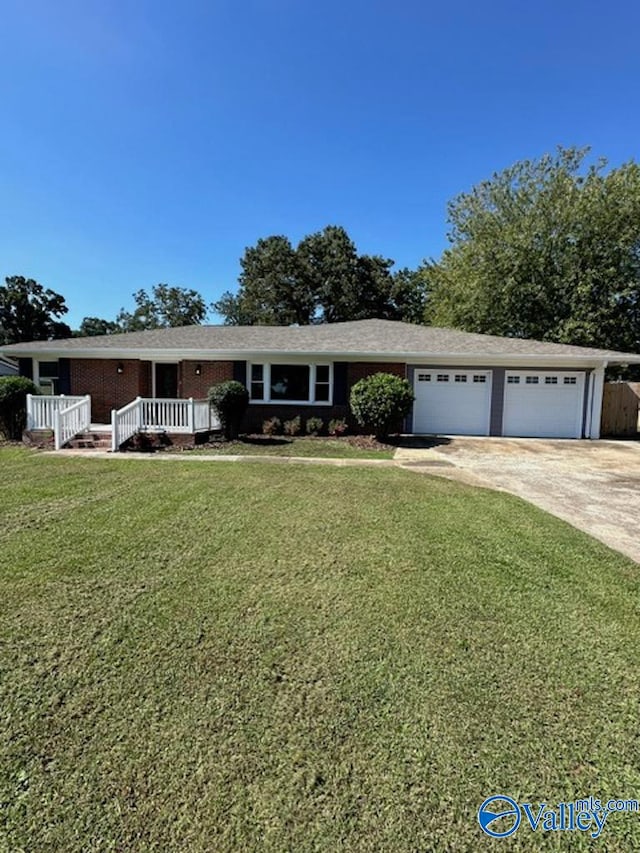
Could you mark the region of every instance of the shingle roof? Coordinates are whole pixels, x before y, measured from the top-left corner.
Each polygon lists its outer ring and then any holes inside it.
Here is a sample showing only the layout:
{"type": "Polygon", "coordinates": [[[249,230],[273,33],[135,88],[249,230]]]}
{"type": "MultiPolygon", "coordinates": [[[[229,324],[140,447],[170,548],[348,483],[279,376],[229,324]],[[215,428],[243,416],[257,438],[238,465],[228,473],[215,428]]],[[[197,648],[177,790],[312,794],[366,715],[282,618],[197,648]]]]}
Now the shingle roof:
{"type": "Polygon", "coordinates": [[[640,355],[606,350],[521,339],[469,333],[447,328],[417,325],[394,321],[373,319],[340,323],[306,326],[193,326],[152,330],[114,335],[17,344],[0,348],[7,355],[49,353],[71,357],[94,356],[117,357],[122,353],[144,356],[145,351],[183,355],[209,353],[229,357],[240,354],[317,354],[378,356],[403,358],[409,356],[433,357],[454,356],[486,357],[524,356],[586,359],[590,357],[615,361],[640,361],[640,355]]]}

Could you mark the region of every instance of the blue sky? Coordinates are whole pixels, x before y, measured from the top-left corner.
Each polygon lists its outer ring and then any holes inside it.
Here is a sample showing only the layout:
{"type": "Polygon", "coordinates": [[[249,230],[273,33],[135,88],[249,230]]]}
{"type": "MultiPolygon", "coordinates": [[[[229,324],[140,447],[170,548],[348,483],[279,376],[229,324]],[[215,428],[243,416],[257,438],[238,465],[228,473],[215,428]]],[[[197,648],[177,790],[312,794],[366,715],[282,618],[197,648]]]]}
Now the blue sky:
{"type": "Polygon", "coordinates": [[[132,307],[132,292],[161,282],[196,288],[210,301],[236,285],[243,248],[270,234],[287,234],[293,241],[328,224],[344,225],[362,252],[383,254],[405,267],[439,255],[446,244],[446,204],[453,196],[519,159],[534,158],[561,145],[588,145],[613,165],[640,157],[640,6],[634,2],[479,2],[435,3],[428,0],[241,0],[56,0],[3,0],[0,98],[3,129],[0,138],[0,275],[26,275],[65,295],[70,312],[66,320],[76,326],[85,314],[113,318],[121,306],[132,307]]]}

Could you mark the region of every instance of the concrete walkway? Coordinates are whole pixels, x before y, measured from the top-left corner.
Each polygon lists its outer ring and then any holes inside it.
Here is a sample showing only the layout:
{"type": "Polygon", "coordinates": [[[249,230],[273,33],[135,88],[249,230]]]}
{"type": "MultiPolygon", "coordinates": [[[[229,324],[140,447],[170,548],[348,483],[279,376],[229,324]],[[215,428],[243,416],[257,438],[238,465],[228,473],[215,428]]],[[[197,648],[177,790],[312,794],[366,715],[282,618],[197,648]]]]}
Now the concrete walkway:
{"type": "Polygon", "coordinates": [[[397,467],[397,463],[392,459],[348,458],[302,457],[237,454],[224,455],[185,453],[169,453],[163,452],[155,453],[128,451],[124,453],[113,453],[108,451],[85,449],[66,449],[58,451],[43,451],[43,455],[68,458],[73,456],[81,458],[104,459],[119,461],[149,460],[170,462],[172,461],[212,463],[232,462],[255,463],[327,465],[337,467],[397,467]]]}

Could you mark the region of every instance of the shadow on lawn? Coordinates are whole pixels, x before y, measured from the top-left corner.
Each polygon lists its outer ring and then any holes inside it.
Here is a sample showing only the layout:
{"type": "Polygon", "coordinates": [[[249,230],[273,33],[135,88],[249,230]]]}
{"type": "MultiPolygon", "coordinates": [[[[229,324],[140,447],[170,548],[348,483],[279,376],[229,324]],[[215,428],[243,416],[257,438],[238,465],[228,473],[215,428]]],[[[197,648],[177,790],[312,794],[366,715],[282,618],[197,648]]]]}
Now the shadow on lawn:
{"type": "Polygon", "coordinates": [[[402,448],[406,448],[425,449],[448,445],[452,442],[450,438],[438,436],[416,435],[402,434],[400,435],[391,435],[386,439],[386,443],[395,447],[402,448]]]}

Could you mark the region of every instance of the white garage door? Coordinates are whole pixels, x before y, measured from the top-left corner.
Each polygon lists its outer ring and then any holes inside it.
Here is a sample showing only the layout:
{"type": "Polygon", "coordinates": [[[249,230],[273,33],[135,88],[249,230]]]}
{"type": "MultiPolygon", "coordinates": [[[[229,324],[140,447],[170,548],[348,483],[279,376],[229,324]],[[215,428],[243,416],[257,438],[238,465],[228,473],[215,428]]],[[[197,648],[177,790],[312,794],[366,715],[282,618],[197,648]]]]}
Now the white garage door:
{"type": "Polygon", "coordinates": [[[583,398],[585,373],[553,371],[507,371],[505,379],[503,434],[508,436],[563,438],[580,438],[582,430],[583,398]]]}
{"type": "Polygon", "coordinates": [[[414,405],[414,433],[464,435],[489,435],[491,395],[491,371],[441,370],[422,370],[416,369],[414,377],[414,390],[416,398],[414,405]]]}

